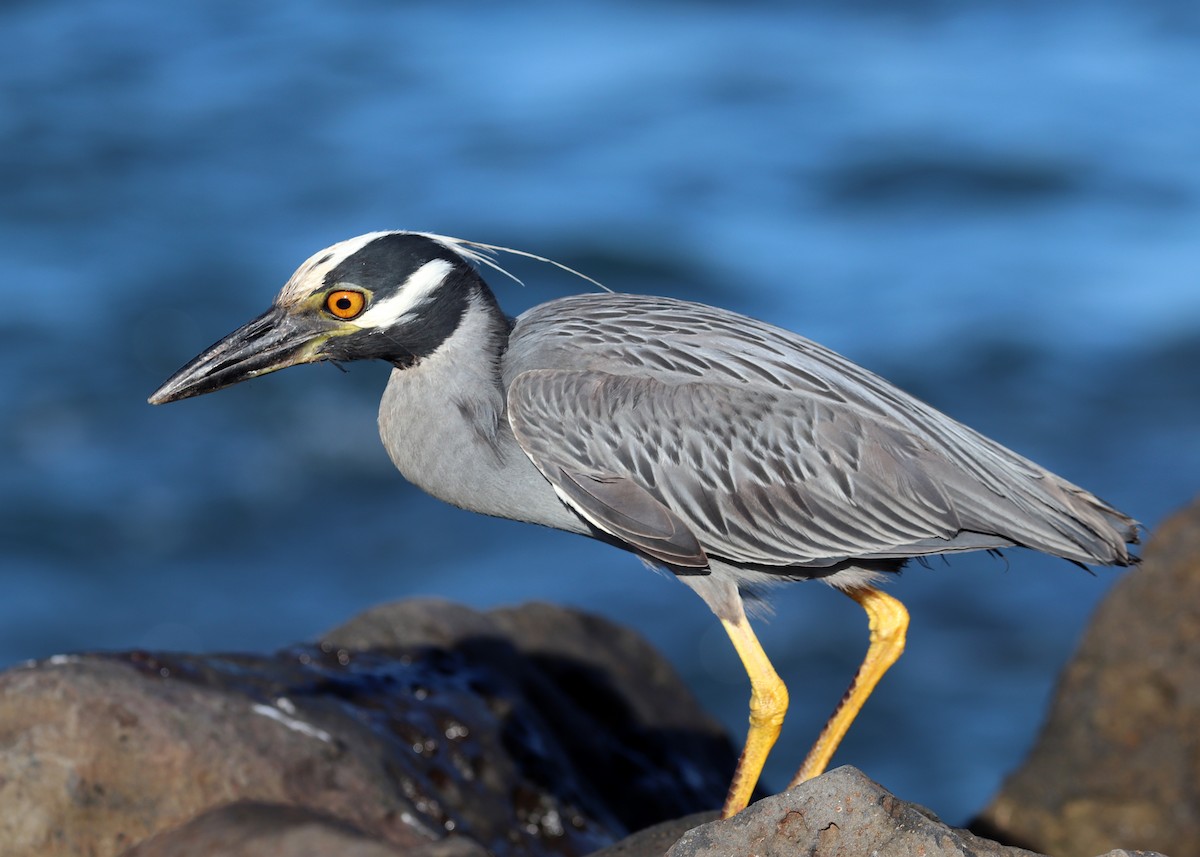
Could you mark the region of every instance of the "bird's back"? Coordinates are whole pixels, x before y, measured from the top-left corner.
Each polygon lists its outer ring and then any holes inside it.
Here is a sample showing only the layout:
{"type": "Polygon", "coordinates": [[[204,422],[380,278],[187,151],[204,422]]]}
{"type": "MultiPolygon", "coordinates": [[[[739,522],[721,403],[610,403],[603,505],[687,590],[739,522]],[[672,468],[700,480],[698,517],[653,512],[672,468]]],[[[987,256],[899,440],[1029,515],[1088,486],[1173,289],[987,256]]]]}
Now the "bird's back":
{"type": "MultiPolygon", "coordinates": [[[[812,514],[831,516],[829,523],[844,525],[861,508],[895,501],[902,507],[906,498],[881,496],[899,484],[905,490],[939,495],[926,504],[944,518],[933,527],[915,523],[887,549],[876,537],[860,556],[893,558],[1018,544],[1084,563],[1123,564],[1132,561],[1125,543],[1136,541],[1137,524],[1099,499],[945,415],[829,349],[781,328],[710,306],[664,298],[616,294],[594,294],[558,299],[530,310],[517,320],[502,367],[506,387],[523,373],[591,373],[640,379],[658,389],[674,388],[673,400],[719,402],[723,395],[754,413],[753,422],[738,426],[743,449],[720,450],[723,426],[708,419],[701,435],[684,440],[716,449],[718,465],[733,468],[746,453],[746,431],[759,440],[798,428],[776,424],[779,420],[807,419],[825,429],[805,435],[814,445],[796,444],[795,454],[809,457],[800,472],[830,483],[847,501],[818,504],[812,514]],[[879,469],[904,469],[901,483],[879,469]]],[[[651,428],[630,411],[623,429],[633,433],[651,428]]],[[[662,410],[643,419],[663,420],[662,410]]],[[[648,472],[642,481],[653,481],[656,473],[648,472]]],[[[652,472],[656,462],[642,461],[652,472]]],[[[753,474],[754,466],[737,471],[753,474]]]]}

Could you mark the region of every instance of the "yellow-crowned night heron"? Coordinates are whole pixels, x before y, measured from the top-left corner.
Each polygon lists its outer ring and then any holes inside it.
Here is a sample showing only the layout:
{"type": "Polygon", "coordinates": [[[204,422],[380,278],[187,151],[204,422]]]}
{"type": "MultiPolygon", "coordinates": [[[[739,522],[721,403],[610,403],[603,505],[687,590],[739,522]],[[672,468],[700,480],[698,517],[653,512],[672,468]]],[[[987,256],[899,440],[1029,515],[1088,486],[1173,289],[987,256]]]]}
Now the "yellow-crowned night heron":
{"type": "Polygon", "coordinates": [[[155,404],[195,396],[298,363],[379,358],[395,366],[379,407],[381,440],[400,473],[430,494],[468,510],[574,532],[613,544],[673,573],[705,600],[723,624],[751,678],[750,731],[723,810],[727,816],[745,807],[784,718],[788,694],[746,620],[741,593],[781,581],[820,578],[855,599],[869,614],[870,644],[863,665],[795,777],[795,783],[820,774],[871,691],[903,650],[908,619],[905,607],[873,585],[912,557],[1020,545],[1083,564],[1126,565],[1136,560],[1125,546],[1137,542],[1137,523],[1094,496],[942,414],[837,354],[786,330],[710,306],[656,297],[596,293],[553,300],[510,320],[473,266],[488,261],[487,246],[429,234],[398,231],[371,233],[339,243],[314,255],[295,272],[267,311],[193,359],[149,398],[155,404]]]}

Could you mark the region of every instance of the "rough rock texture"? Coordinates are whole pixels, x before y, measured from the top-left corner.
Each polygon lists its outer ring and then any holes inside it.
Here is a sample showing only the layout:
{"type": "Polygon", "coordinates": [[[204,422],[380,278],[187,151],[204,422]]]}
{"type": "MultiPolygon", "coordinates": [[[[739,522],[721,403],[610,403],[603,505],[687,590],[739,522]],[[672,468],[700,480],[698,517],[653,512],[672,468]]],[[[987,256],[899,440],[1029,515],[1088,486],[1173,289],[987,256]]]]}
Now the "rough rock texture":
{"type": "Polygon", "coordinates": [[[1161,525],[1147,547],[1143,566],[1126,574],[1113,589],[1090,624],[1076,656],[1064,672],[1046,724],[1029,759],[1008,781],[972,829],[1064,857],[1080,857],[1116,847],[1154,849],[1177,855],[1200,855],[1200,500],[1161,525]]]}
{"type": "MultiPolygon", "coordinates": [[[[841,767],[779,795],[764,798],[730,820],[717,821],[703,815],[665,823],[636,834],[591,856],[596,857],[795,857],[917,857],[1043,857],[1034,853],[981,838],[968,831],[948,827],[927,809],[899,799],[852,767],[841,767]]],[[[1147,852],[1111,852],[1102,857],[1163,857],[1147,852]]]]}
{"type": "Polygon", "coordinates": [[[709,823],[687,832],[666,853],[672,857],[725,857],[748,854],[760,857],[861,857],[866,854],[881,857],[1036,857],[1032,852],[1003,846],[976,836],[968,831],[950,828],[923,807],[898,799],[853,767],[842,767],[776,796],[765,798],[731,819],[709,823]]]}
{"type": "Polygon", "coordinates": [[[539,605],[482,614],[440,601],[411,601],[374,610],[329,635],[322,644],[296,647],[269,657],[124,654],[61,657],[0,673],[0,839],[5,857],[116,854],[225,803],[254,801],[311,810],[407,853],[454,834],[497,854],[585,854],[645,825],[720,804],[735,760],[733,748],[657,654],[633,633],[594,617],[539,605]]]}

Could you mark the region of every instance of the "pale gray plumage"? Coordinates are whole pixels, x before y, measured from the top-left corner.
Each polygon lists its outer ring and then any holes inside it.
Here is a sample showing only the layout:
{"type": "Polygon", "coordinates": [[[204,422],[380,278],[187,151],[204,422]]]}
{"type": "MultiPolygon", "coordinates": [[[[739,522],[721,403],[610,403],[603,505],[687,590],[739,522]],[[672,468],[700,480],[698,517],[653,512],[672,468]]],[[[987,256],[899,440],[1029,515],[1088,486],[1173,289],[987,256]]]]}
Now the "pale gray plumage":
{"type": "Polygon", "coordinates": [[[509,418],[521,446],[551,483],[558,484],[554,467],[570,473],[626,478],[656,494],[716,558],[807,576],[796,567],[825,567],[856,558],[881,560],[1019,544],[1086,564],[1122,561],[1130,521],[1088,493],[954,421],[825,348],[782,329],[704,305],[635,295],[588,295],[556,300],[519,317],[502,363],[502,379],[509,392],[509,418]]]}
{"type": "Polygon", "coordinates": [[[150,398],[155,403],[190,397],[299,362],[380,358],[396,365],[381,402],[379,420],[382,441],[399,471],[426,492],[465,509],[584,534],[615,544],[679,575],[720,616],[752,679],[751,730],[725,813],[744,807],[786,709],[786,692],[745,622],[741,594],[748,588],[790,579],[823,578],[863,604],[871,620],[872,644],[859,676],[797,777],[819,774],[874,684],[902,650],[908,620],[902,605],[867,584],[914,557],[1020,545],[1083,564],[1124,565],[1136,560],[1125,545],[1137,541],[1137,523],[1092,495],[942,414],[832,351],[788,331],[710,306],[663,298],[595,293],[550,301],[510,321],[470,263],[489,262],[480,245],[421,233],[383,232],[348,240],[312,256],[290,279],[271,310],[195,358],[150,398]]]}

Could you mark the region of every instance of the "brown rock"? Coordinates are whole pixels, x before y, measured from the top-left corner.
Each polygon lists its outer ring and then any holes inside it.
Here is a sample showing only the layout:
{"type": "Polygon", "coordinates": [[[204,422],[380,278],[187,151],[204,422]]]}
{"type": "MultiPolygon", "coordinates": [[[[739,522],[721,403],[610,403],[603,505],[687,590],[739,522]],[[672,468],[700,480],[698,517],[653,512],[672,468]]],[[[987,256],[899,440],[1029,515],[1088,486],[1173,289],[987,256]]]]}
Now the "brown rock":
{"type": "MultiPolygon", "coordinates": [[[[840,767],[791,790],[756,802],[730,820],[716,821],[706,814],[663,823],[635,834],[590,857],[767,857],[865,857],[1044,857],[1033,852],[984,839],[969,831],[948,827],[926,808],[898,799],[853,767],[840,767]]],[[[1113,851],[1102,857],[1164,857],[1158,853],[1113,851]]]]}
{"type": "Polygon", "coordinates": [[[172,675],[176,667],[133,654],[126,662],[96,655],[59,659],[0,675],[0,729],[6,737],[0,755],[0,836],[8,855],[116,854],[155,832],[180,823],[206,808],[244,798],[327,807],[335,815],[386,832],[396,844],[415,845],[430,839],[400,820],[401,802],[378,764],[372,764],[338,740],[321,736],[323,727],[305,720],[309,735],[285,721],[254,713],[256,701],[237,693],[215,691],[172,675]]]}
{"type": "Polygon", "coordinates": [[[1160,526],[1146,549],[1143,565],[1120,580],[1098,610],[1077,653],[1064,672],[1046,724],[1028,760],[1007,782],[973,828],[1063,857],[1081,857],[1116,847],[1152,849],[1175,854],[1200,854],[1200,505],[1198,501],[1160,526]]]}
{"type": "Polygon", "coordinates": [[[644,641],[608,622],[538,605],[483,614],[441,602],[409,602],[372,611],[317,645],[295,647],[271,657],[125,654],[60,657],[0,674],[0,838],[5,856],[113,855],[214,808],[242,800],[319,812],[390,846],[409,850],[455,833],[495,854],[585,854],[646,824],[719,804],[735,758],[731,745],[644,641]]]}
{"type": "Polygon", "coordinates": [[[206,812],[182,826],[154,836],[124,853],[122,857],[282,857],[487,857],[487,852],[479,846],[458,836],[404,849],[383,842],[335,818],[295,806],[249,802],[241,802],[206,812]]]}
{"type": "Polygon", "coordinates": [[[982,839],[968,831],[950,828],[925,808],[899,799],[852,767],[841,767],[788,791],[757,802],[731,819],[709,823],[688,831],[665,853],[670,857],[726,857],[752,854],[758,857],[864,857],[914,857],[1040,857],[1031,852],[982,839]]]}

